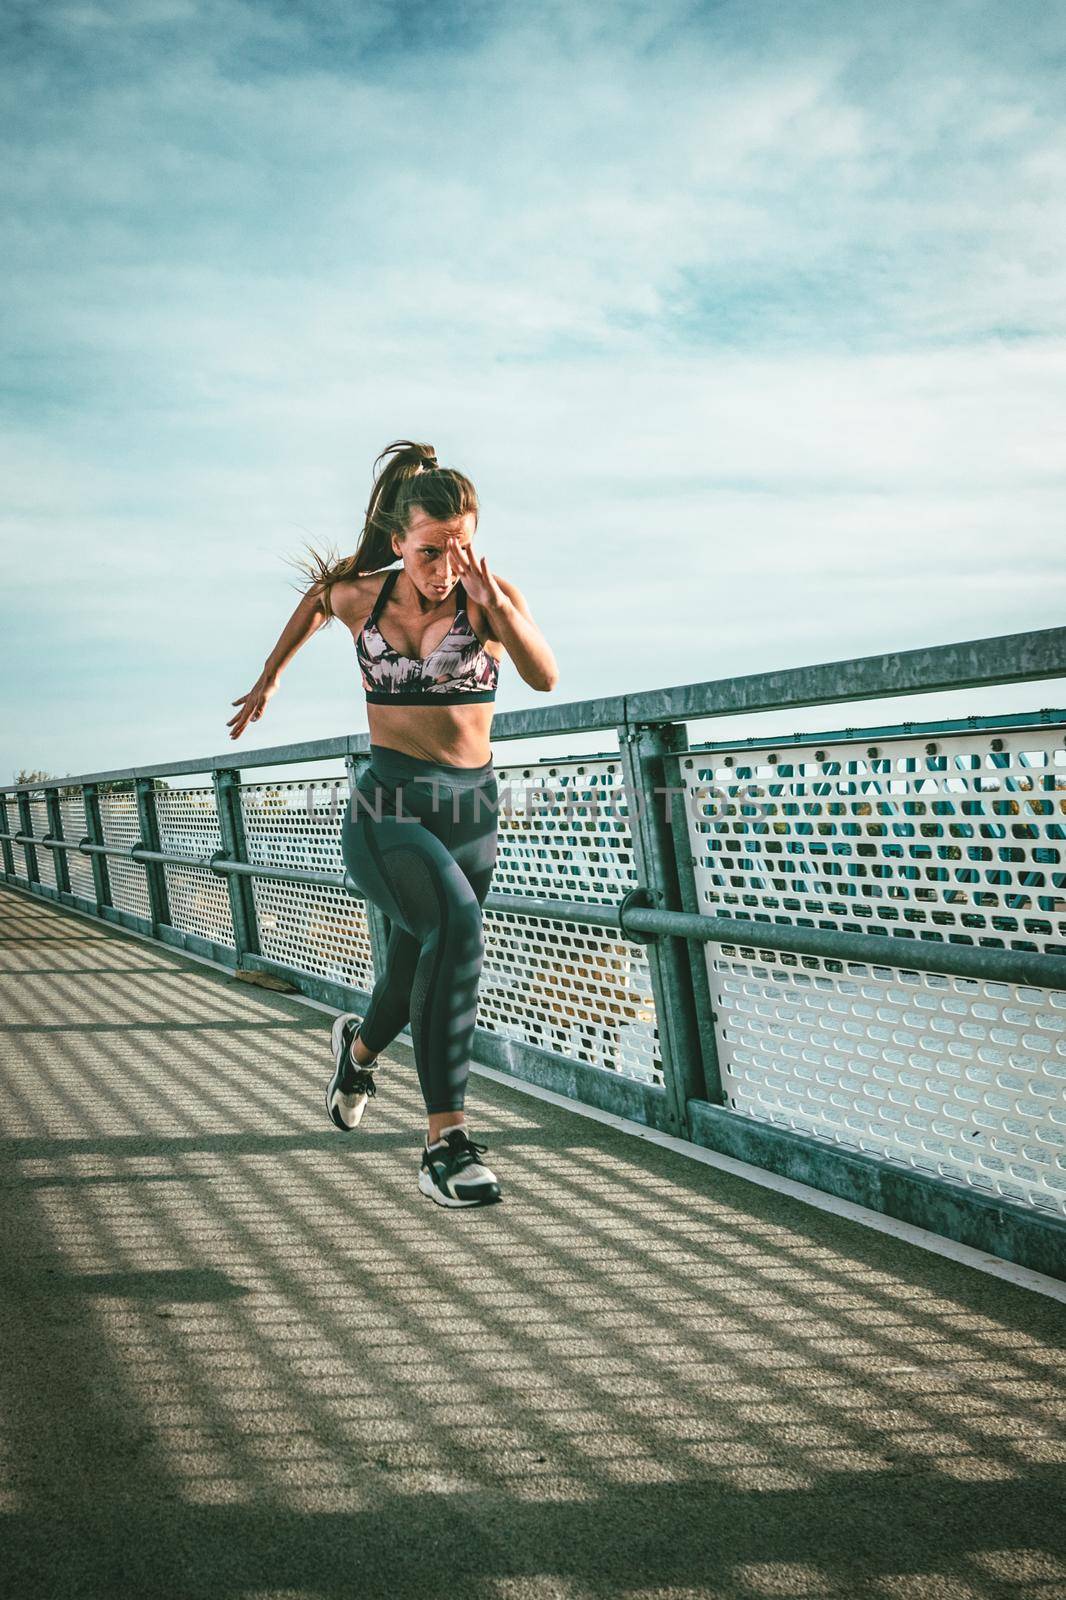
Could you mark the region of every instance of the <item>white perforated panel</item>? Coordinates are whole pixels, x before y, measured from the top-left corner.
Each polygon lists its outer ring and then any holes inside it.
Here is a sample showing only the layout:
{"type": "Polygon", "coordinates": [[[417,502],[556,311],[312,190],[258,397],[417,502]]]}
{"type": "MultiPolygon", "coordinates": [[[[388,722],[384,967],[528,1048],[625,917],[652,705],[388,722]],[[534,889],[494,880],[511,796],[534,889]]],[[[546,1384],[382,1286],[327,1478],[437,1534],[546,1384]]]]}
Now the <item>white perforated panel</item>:
{"type": "MultiPolygon", "coordinates": [[[[22,818],[16,795],[7,796],[6,807],[6,831],[12,834],[23,832],[22,818]]],[[[25,882],[29,880],[25,846],[21,843],[12,842],[10,846],[15,876],[17,880],[25,882]]]]}
{"type": "Polygon", "coordinates": [[[1010,1199],[1066,1214],[1066,997],[1063,993],[855,963],[835,963],[730,945],[709,947],[723,1077],[731,1105],[742,1111],[1010,1199]]]}
{"type": "Polygon", "coordinates": [[[926,753],[926,740],[890,739],[877,744],[877,758],[852,745],[820,746],[821,759],[808,747],[779,746],[774,752],[714,751],[682,758],[682,770],[693,787],[707,784],[713,790],[692,820],[701,910],[852,931],[930,932],[964,943],[1066,953],[1066,757],[1060,729],[1007,729],[936,739],[936,755],[926,753]]]}
{"type": "MultiPolygon", "coordinates": [[[[176,928],[230,947],[235,945],[227,884],[223,878],[207,869],[171,865],[164,865],[171,924],[176,928]]],[[[207,858],[222,846],[214,786],[171,790],[156,783],[155,800],[161,850],[194,857],[207,858]]]]}
{"type": "MultiPolygon", "coordinates": [[[[35,838],[43,838],[50,832],[46,799],[43,793],[30,796],[29,809],[32,820],[32,832],[35,838]]],[[[51,848],[40,846],[35,850],[40,882],[54,891],[57,887],[55,864],[55,854],[51,848]]]]}
{"type": "MultiPolygon", "coordinates": [[[[888,932],[970,944],[1064,952],[1063,824],[1066,813],[1066,770],[1060,730],[1003,729],[939,739],[932,755],[923,740],[883,739],[873,755],[854,746],[778,747],[774,752],[712,751],[682,757],[699,910],[712,914],[857,932],[888,932]]],[[[705,946],[724,1090],[734,1109],[1045,1209],[1066,1211],[1066,1000],[1060,993],[864,964],[832,962],[732,945],[705,946]]]]}
{"type": "MultiPolygon", "coordinates": [[[[100,790],[98,798],[104,843],[132,848],[141,835],[137,799],[133,791],[100,790]]],[[[111,889],[112,903],[115,908],[150,919],[151,914],[144,864],[109,855],[106,859],[111,889]]]]}
{"type": "MultiPolygon", "coordinates": [[[[262,954],[292,967],[370,992],[374,979],[369,927],[364,902],[346,891],[252,879],[262,954]]],[[[298,870],[343,873],[344,867],[340,846],[341,821],[350,796],[347,779],[343,777],[243,785],[240,793],[249,861],[259,865],[289,866],[298,870]]]]}
{"type": "MultiPolygon", "coordinates": [[[[645,1082],[661,1084],[663,1080],[648,961],[642,947],[595,925],[486,911],[486,957],[480,990],[478,1026],[645,1082]]],[[[605,758],[496,767],[500,796],[500,830],[493,892],[596,903],[617,902],[637,882],[620,760],[605,758]]]]}
{"type": "MultiPolygon", "coordinates": [[[[60,810],[64,838],[79,843],[88,833],[83,791],[65,795],[61,791],[60,810]]],[[[96,891],[90,858],[74,850],[65,851],[72,893],[95,903],[96,891]]]]}

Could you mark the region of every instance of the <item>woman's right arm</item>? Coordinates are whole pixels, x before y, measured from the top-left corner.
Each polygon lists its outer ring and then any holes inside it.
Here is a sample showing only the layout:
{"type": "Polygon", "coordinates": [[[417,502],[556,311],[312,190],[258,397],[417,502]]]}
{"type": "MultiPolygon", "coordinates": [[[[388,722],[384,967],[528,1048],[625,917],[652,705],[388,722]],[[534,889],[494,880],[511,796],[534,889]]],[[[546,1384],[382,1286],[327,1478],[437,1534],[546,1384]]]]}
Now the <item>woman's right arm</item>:
{"type": "Polygon", "coordinates": [[[231,730],[231,738],[236,739],[250,720],[258,720],[270,699],[279,686],[281,672],[296,652],[327,619],[324,603],[316,585],[303,596],[286,625],[265,664],[262,673],[251,691],[230,703],[241,708],[227,723],[231,730]]]}

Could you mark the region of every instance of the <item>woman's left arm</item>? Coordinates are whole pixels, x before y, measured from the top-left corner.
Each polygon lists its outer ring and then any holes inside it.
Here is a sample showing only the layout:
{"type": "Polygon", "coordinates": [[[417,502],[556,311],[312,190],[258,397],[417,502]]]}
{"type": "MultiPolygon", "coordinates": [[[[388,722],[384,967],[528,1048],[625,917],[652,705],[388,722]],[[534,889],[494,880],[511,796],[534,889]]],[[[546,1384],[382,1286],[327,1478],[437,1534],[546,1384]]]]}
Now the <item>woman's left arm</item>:
{"type": "Polygon", "coordinates": [[[526,601],[516,585],[490,572],[485,558],[477,556],[453,537],[451,541],[452,554],[467,592],[486,612],[494,635],[504,646],[524,680],[536,689],[550,693],[559,681],[558,667],[551,648],[533,619],[526,601]]]}

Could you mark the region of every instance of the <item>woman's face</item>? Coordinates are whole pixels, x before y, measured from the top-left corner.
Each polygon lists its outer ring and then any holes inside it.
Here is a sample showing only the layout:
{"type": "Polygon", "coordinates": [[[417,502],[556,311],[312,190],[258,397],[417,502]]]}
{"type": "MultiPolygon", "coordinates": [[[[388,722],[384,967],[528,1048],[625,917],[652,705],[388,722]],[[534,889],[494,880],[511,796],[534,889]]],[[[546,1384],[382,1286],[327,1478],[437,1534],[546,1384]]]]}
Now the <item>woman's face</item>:
{"type": "Polygon", "coordinates": [[[450,534],[455,534],[465,549],[472,543],[475,529],[475,515],[471,512],[446,522],[431,519],[419,506],[411,509],[405,541],[397,551],[413,584],[429,599],[438,602],[447,596],[459,575],[448,550],[447,542],[450,534]]]}

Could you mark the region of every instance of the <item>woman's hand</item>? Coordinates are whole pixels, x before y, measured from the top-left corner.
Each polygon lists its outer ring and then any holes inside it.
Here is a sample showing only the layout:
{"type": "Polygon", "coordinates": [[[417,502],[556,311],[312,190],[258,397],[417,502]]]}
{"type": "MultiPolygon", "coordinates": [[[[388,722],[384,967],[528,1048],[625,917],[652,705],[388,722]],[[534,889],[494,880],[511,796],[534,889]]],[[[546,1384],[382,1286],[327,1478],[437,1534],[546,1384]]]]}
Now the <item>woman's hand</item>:
{"type": "Polygon", "coordinates": [[[269,700],[278,689],[280,681],[277,675],[263,675],[246,695],[235,700],[230,704],[242,706],[226,725],[232,728],[231,738],[236,739],[250,720],[259,720],[269,700]]]}
{"type": "Polygon", "coordinates": [[[456,535],[449,535],[448,544],[453,561],[459,572],[465,588],[475,602],[490,612],[497,611],[509,604],[509,598],[500,587],[494,575],[490,572],[485,558],[475,555],[470,547],[464,547],[456,535]]]}

